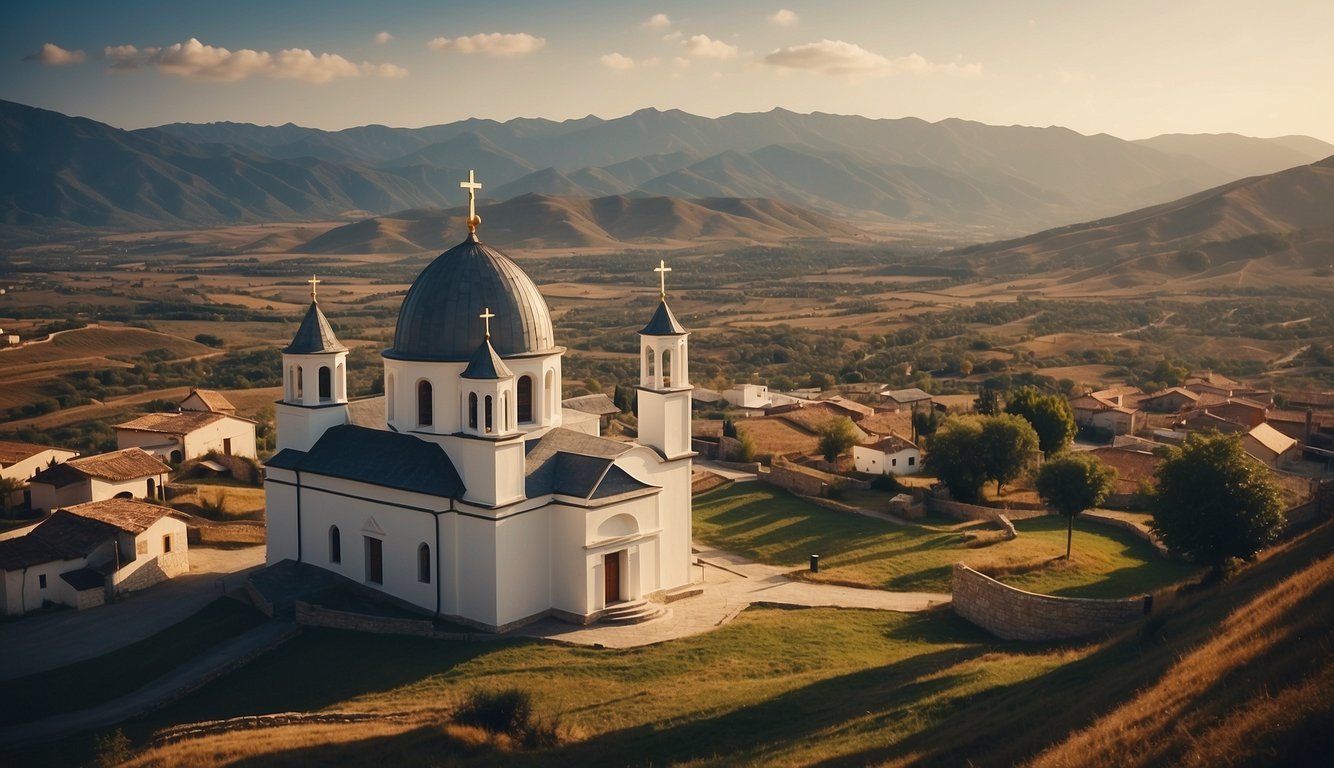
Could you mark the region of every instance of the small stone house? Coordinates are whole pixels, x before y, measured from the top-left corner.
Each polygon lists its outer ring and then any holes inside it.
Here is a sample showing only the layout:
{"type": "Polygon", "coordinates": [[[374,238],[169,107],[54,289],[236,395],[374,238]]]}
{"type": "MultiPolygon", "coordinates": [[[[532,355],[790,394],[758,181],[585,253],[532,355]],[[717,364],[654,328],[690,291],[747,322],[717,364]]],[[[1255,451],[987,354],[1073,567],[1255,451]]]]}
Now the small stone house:
{"type": "Polygon", "coordinates": [[[31,505],[34,510],[44,511],[90,502],[116,498],[161,499],[170,471],[168,466],[150,454],[138,448],[129,448],[119,451],[72,459],[41,471],[30,480],[31,505]]]}
{"type": "Polygon", "coordinates": [[[64,507],[22,537],[0,541],[0,616],[17,616],[53,603],[81,609],[97,606],[118,593],[142,589],[189,571],[186,524],[170,515],[170,508],[122,498],[64,507]]]}
{"type": "Polygon", "coordinates": [[[1181,387],[1174,387],[1159,391],[1145,397],[1140,401],[1139,405],[1142,410],[1158,413],[1174,413],[1197,404],[1201,396],[1196,393],[1181,387]]]}
{"type": "Polygon", "coordinates": [[[890,435],[867,445],[857,445],[853,447],[854,468],[860,473],[887,475],[899,475],[914,474],[920,470],[921,458],[920,449],[913,443],[896,435],[890,435]]]}
{"type": "Polygon", "coordinates": [[[1070,406],[1076,423],[1083,427],[1094,427],[1110,430],[1114,435],[1135,434],[1141,423],[1141,416],[1135,396],[1142,393],[1136,388],[1118,388],[1090,393],[1070,400],[1070,406]]]}
{"type": "Polygon", "coordinates": [[[743,384],[727,390],[722,393],[723,398],[732,406],[744,409],[761,410],[774,405],[766,385],[743,384]]]}
{"type": "Polygon", "coordinates": [[[1260,423],[1243,436],[1243,447],[1247,453],[1272,468],[1280,468],[1290,462],[1299,458],[1301,454],[1301,443],[1295,439],[1283,434],[1267,423],[1260,423]]]}
{"type": "Polygon", "coordinates": [[[236,408],[226,397],[217,391],[204,389],[195,389],[178,404],[181,411],[197,411],[235,415],[236,408]]]}

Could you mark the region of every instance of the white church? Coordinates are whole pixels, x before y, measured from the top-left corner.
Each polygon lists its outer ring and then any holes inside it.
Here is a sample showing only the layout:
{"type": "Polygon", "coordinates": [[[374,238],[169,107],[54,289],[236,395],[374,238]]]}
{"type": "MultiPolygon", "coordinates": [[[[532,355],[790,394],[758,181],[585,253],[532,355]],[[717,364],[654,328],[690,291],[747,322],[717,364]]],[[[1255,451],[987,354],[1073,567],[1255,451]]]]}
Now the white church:
{"type": "Polygon", "coordinates": [[[266,463],[267,564],[290,560],[323,568],[411,603],[437,616],[499,632],[548,615],[583,624],[597,620],[608,608],[686,585],[691,581],[691,388],[688,377],[687,336],[666,303],[665,266],[660,263],[661,301],[640,335],[639,440],[636,444],[600,437],[596,419],[571,419],[571,429],[562,425],[562,348],[556,345],[548,308],[536,285],[516,263],[478,240],[473,181],[469,178],[469,237],[428,264],[410,288],[400,310],[392,347],[383,352],[385,422],[372,429],[350,423],[346,384],[347,348],[339,342],[317,302],[313,277],[310,306],[291,344],[283,350],[284,394],[276,407],[278,452],[266,463]]]}

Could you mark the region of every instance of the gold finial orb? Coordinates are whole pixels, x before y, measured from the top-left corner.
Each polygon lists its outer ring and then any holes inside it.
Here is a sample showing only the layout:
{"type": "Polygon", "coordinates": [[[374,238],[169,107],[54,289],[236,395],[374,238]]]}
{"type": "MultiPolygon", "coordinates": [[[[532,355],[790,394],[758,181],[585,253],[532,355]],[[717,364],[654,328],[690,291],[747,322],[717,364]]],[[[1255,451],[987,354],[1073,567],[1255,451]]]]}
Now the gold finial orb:
{"type": "Polygon", "coordinates": [[[467,223],[470,230],[475,233],[482,220],[479,215],[474,214],[468,219],[467,223]]]}

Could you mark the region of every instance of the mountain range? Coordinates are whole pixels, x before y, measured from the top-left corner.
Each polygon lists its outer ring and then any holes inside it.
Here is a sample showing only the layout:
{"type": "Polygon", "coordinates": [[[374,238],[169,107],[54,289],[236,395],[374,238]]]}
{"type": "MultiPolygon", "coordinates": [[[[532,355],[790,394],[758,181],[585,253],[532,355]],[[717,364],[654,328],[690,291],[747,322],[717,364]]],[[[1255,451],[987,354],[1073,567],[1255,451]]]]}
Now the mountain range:
{"type": "Polygon", "coordinates": [[[1074,269],[1068,282],[1105,282],[1108,286],[1163,285],[1172,280],[1187,280],[1197,287],[1216,282],[1232,286],[1263,283],[1282,277],[1289,285],[1329,281],[1334,271],[1334,156],[1318,162],[1270,174],[1243,179],[1173,201],[1113,217],[1045,231],[1022,238],[966,248],[953,253],[988,274],[1019,274],[1074,269]]]}
{"type": "Polygon", "coordinates": [[[1161,203],[1248,175],[1277,171],[1334,154],[1334,146],[1304,136],[1261,139],[1232,135],[1172,135],[1131,142],[1103,134],[1087,136],[1059,127],[992,126],[961,120],[877,119],[779,110],[706,119],[678,111],[643,110],[615,119],[465,121],[413,129],[369,125],[340,131],[236,123],[176,124],[130,131],[9,102],[0,102],[0,163],[9,171],[0,178],[0,222],[12,236],[66,228],[138,229],[362,216],[457,205],[461,198],[457,180],[476,169],[487,200],[507,200],[534,193],[565,198],[771,199],[869,227],[903,223],[952,229],[974,239],[1018,234],[1161,203]]]}

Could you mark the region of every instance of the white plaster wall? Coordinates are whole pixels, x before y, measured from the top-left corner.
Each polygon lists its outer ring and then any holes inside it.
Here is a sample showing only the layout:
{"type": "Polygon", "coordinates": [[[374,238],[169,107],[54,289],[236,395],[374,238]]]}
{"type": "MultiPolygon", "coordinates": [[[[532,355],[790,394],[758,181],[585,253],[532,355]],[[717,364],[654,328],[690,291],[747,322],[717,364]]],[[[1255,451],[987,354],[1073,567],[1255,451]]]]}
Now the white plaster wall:
{"type": "Polygon", "coordinates": [[[400,432],[420,431],[441,434],[449,434],[460,431],[463,423],[459,407],[460,397],[459,376],[466,367],[466,363],[431,363],[383,358],[386,386],[391,374],[394,380],[394,414],[386,413],[386,421],[400,432]],[[429,428],[417,424],[417,383],[424,379],[432,383],[433,423],[429,428]]]}
{"type": "Polygon", "coordinates": [[[137,447],[163,459],[167,460],[173,450],[181,450],[183,457],[185,453],[182,441],[179,436],[163,433],[124,429],[116,429],[117,449],[137,447]]]}
{"type": "Polygon", "coordinates": [[[550,516],[547,507],[542,507],[535,510],[506,517],[496,523],[497,561],[497,589],[500,600],[497,609],[497,625],[502,625],[532,616],[547,610],[552,606],[551,563],[552,552],[550,516]]]}
{"type": "MultiPolygon", "coordinates": [[[[148,491],[148,477],[122,481],[111,481],[94,478],[89,479],[91,496],[90,501],[98,501],[114,498],[120,493],[129,492],[133,498],[139,499],[150,498],[148,491]]],[[[168,474],[152,477],[155,488],[160,488],[166,481],[168,474]]]]}
{"type": "Polygon", "coordinates": [[[592,611],[591,568],[594,560],[583,547],[587,540],[586,510],[557,503],[547,506],[550,529],[550,549],[553,554],[551,562],[551,607],[578,615],[586,615],[592,611]]]}
{"type": "Polygon", "coordinates": [[[283,355],[284,391],[284,400],[307,406],[312,406],[346,401],[346,363],[347,353],[325,353],[308,355],[283,355]],[[319,371],[320,367],[328,367],[330,371],[330,397],[323,400],[319,397],[319,371]],[[301,397],[298,397],[296,368],[300,368],[300,387],[301,397]],[[342,375],[338,374],[340,365],[344,366],[342,375]]]}
{"type": "Polygon", "coordinates": [[[205,426],[185,436],[185,446],[184,455],[187,460],[199,457],[214,450],[224,454],[224,441],[231,439],[230,455],[256,458],[255,431],[255,424],[238,418],[227,417],[205,426]]]}
{"type": "Polygon", "coordinates": [[[38,472],[48,467],[51,460],[55,459],[56,463],[61,463],[78,455],[76,451],[57,449],[46,449],[32,456],[0,469],[0,477],[16,479],[26,482],[38,472]]]}
{"type": "Polygon", "coordinates": [[[456,583],[457,606],[456,614],[492,626],[499,626],[497,606],[497,566],[495,534],[496,530],[494,520],[458,515],[457,526],[458,533],[456,583]]]}
{"type": "Polygon", "coordinates": [[[465,500],[487,506],[499,506],[518,502],[525,498],[525,453],[522,433],[515,433],[512,437],[502,440],[449,436],[438,436],[435,441],[442,446],[464,482],[466,489],[465,500]]]}
{"type": "Polygon", "coordinates": [[[888,454],[874,448],[863,446],[854,446],[853,451],[854,464],[856,471],[873,474],[890,474],[899,475],[914,474],[920,470],[920,451],[916,449],[905,449],[888,454]],[[909,465],[908,461],[910,457],[914,459],[913,465],[909,465]]]}
{"type": "Polygon", "coordinates": [[[59,488],[43,483],[34,483],[30,484],[32,507],[36,510],[40,510],[48,512],[60,507],[65,507],[94,500],[92,494],[90,481],[84,480],[59,488]]]}
{"type": "Polygon", "coordinates": [[[346,404],[310,408],[279,402],[275,406],[277,437],[276,445],[278,450],[290,448],[307,452],[328,428],[348,423],[347,408],[346,404]]]}
{"type": "Polygon", "coordinates": [[[266,466],[265,472],[266,546],[266,565],[273,565],[283,559],[297,559],[296,518],[296,489],[287,483],[296,483],[296,474],[289,470],[266,466]]]}
{"type": "Polygon", "coordinates": [[[653,498],[657,511],[656,523],[663,531],[659,538],[658,563],[659,582],[656,589],[670,589],[690,583],[692,556],[690,546],[692,531],[691,460],[687,458],[664,462],[651,450],[641,447],[624,454],[616,460],[616,464],[638,480],[663,489],[653,498]]]}

